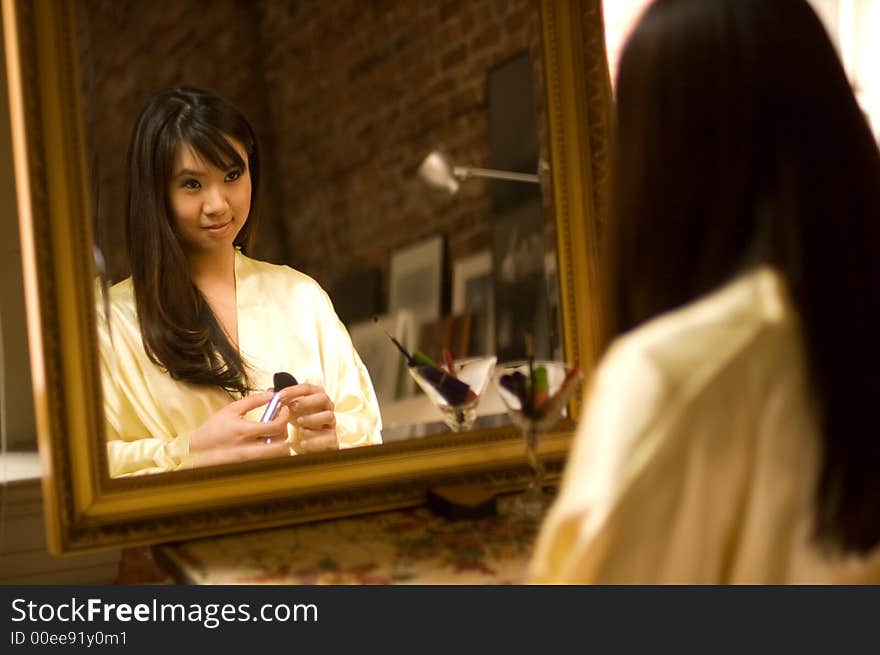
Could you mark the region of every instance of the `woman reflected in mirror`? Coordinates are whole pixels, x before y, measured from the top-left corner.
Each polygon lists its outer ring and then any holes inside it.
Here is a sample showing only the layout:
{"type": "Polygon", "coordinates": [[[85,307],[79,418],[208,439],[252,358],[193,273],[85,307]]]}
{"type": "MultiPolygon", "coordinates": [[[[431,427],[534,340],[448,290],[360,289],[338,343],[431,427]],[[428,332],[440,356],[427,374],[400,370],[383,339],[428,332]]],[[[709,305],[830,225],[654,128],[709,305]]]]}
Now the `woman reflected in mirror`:
{"type": "Polygon", "coordinates": [[[324,290],[311,278],[293,269],[252,259],[247,256],[255,230],[260,171],[259,149],[254,130],[243,114],[224,99],[207,90],[181,87],[154,96],[138,118],[130,142],[127,165],[126,243],[131,276],[110,288],[109,322],[100,310],[99,335],[110,477],[167,471],[381,443],[379,409],[369,376],[324,290]],[[278,414],[261,422],[262,411],[272,398],[273,375],[288,371],[298,383],[280,390],[278,414]]]}
{"type": "Polygon", "coordinates": [[[880,443],[874,406],[880,396],[880,154],[830,40],[806,0],[657,0],[647,9],[624,47],[616,85],[618,120],[612,218],[607,251],[611,342],[596,372],[559,495],[542,528],[532,566],[532,580],[545,583],[880,583],[880,443]]]}

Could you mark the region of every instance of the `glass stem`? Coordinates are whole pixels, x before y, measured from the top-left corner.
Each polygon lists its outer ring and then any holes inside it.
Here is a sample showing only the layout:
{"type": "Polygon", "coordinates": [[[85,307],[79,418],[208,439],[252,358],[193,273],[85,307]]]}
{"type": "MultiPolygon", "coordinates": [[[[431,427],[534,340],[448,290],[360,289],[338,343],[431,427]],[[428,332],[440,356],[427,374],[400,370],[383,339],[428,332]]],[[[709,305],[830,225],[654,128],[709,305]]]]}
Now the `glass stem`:
{"type": "Polygon", "coordinates": [[[532,469],[533,474],[528,488],[528,492],[533,493],[540,493],[542,489],[542,484],[545,472],[545,469],[537,453],[538,441],[538,431],[531,425],[526,432],[526,450],[527,458],[532,469]]]}

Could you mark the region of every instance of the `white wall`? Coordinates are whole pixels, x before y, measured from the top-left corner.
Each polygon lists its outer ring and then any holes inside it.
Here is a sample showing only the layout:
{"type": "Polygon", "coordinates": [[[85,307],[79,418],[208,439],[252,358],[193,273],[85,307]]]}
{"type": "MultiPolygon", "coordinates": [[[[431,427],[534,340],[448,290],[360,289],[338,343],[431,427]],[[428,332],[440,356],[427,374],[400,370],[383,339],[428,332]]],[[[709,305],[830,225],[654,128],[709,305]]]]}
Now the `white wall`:
{"type": "Polygon", "coordinates": [[[880,0],[808,0],[822,20],[841,58],[853,89],[859,102],[866,114],[876,137],[880,140],[880,0]]]}
{"type": "Polygon", "coordinates": [[[0,418],[0,426],[5,425],[7,447],[12,448],[36,448],[36,434],[27,341],[16,199],[15,195],[5,58],[0,31],[0,329],[2,333],[2,348],[0,356],[3,402],[0,406],[0,411],[6,410],[0,418]]]}
{"type": "Polygon", "coordinates": [[[650,0],[603,0],[603,14],[607,55],[612,84],[616,84],[617,65],[623,47],[630,32],[637,22],[645,8],[650,4],[650,0]]]}
{"type": "Polygon", "coordinates": [[[838,29],[841,55],[859,101],[868,116],[875,135],[880,141],[880,0],[841,0],[838,29]]]}
{"type": "Polygon", "coordinates": [[[0,451],[0,585],[22,584],[107,584],[116,580],[120,557],[120,551],[113,551],[59,558],[48,554],[46,547],[39,459],[36,453],[36,434],[29,363],[16,200],[14,179],[5,59],[0,29],[0,327],[2,331],[0,362],[2,400],[0,422],[6,432],[6,449],[0,451]]]}

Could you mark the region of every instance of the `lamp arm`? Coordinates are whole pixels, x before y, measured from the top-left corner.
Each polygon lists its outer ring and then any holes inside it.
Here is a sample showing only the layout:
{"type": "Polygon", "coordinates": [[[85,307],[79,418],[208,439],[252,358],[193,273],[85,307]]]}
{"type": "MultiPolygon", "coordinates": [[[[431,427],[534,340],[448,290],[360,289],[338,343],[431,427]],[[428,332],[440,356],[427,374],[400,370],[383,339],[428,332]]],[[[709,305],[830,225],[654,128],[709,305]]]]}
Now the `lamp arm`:
{"type": "Polygon", "coordinates": [[[541,182],[537,174],[531,174],[521,173],[467,166],[454,166],[452,172],[459,179],[464,180],[470,177],[479,177],[524,182],[537,183],[541,182]]]}

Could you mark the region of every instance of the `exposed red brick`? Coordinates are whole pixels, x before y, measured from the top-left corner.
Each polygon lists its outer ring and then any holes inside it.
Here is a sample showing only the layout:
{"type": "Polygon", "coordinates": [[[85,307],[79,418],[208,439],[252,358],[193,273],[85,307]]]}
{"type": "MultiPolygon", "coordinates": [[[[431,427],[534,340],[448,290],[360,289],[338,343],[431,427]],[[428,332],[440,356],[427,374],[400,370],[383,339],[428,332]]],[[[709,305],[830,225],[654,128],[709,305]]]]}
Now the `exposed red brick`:
{"type": "MultiPolygon", "coordinates": [[[[129,133],[136,114],[149,97],[168,86],[184,83],[211,87],[240,106],[256,126],[266,155],[263,222],[257,256],[294,265],[329,286],[336,277],[365,266],[381,266],[386,280],[392,250],[440,231],[448,235],[451,260],[490,246],[488,186],[481,179],[464,184],[456,197],[425,187],[415,174],[421,159],[432,148],[442,143],[458,162],[484,166],[488,160],[487,81],[489,70],[524,49],[532,51],[540,134],[546,134],[540,52],[540,25],[537,4],[526,0],[372,0],[329,0],[302,2],[212,0],[208,13],[202,0],[92,0],[76,4],[87,138],[100,163],[100,208],[110,243],[121,243],[124,184],[123,166],[129,133]]],[[[118,247],[108,254],[115,271],[125,269],[118,247]]],[[[547,159],[546,140],[542,135],[542,158],[547,159]]]]}

